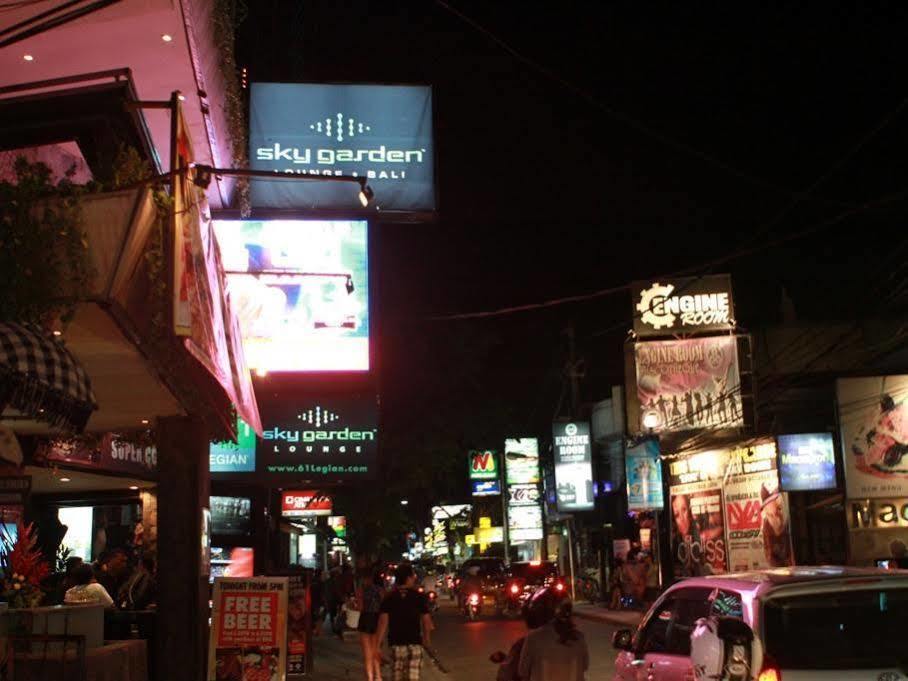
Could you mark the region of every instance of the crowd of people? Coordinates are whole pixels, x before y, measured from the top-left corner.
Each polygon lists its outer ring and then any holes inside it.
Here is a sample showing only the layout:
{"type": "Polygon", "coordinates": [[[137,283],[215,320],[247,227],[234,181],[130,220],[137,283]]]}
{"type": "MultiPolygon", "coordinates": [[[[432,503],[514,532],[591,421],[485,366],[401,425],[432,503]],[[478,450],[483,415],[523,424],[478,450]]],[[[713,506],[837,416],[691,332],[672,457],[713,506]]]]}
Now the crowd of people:
{"type": "Polygon", "coordinates": [[[67,559],[64,571],[52,578],[55,582],[49,592],[50,604],[99,604],[109,609],[128,610],[135,611],[153,609],[157,601],[156,567],[154,559],[149,556],[144,556],[132,563],[125,550],[115,549],[102,555],[93,563],[86,563],[79,556],[67,559]]]}

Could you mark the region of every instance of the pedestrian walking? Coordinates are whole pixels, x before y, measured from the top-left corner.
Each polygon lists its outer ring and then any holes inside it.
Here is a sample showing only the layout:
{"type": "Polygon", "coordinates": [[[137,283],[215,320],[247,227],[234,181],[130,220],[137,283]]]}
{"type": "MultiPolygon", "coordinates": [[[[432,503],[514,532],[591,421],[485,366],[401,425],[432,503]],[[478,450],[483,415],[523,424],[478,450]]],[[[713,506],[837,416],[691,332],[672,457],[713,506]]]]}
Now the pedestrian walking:
{"type": "Polygon", "coordinates": [[[577,628],[572,618],[572,603],[567,597],[557,601],[554,594],[544,594],[550,600],[554,615],[550,622],[539,628],[528,633],[520,655],[518,670],[518,676],[521,681],[585,681],[589,663],[589,653],[587,644],[583,635],[577,628]]]}
{"type": "Polygon", "coordinates": [[[411,565],[403,562],[395,571],[395,588],[382,602],[377,629],[375,659],[381,661],[381,643],[387,632],[391,655],[392,681],[419,681],[424,646],[431,647],[431,633],[434,627],[430,614],[426,594],[420,594],[415,587],[416,575],[411,565]]]}
{"type": "Polygon", "coordinates": [[[376,566],[371,568],[367,567],[360,571],[360,582],[357,589],[357,603],[360,613],[358,628],[362,650],[367,681],[381,681],[381,661],[380,648],[377,638],[378,624],[382,602],[384,597],[384,581],[379,568],[376,566]]]}

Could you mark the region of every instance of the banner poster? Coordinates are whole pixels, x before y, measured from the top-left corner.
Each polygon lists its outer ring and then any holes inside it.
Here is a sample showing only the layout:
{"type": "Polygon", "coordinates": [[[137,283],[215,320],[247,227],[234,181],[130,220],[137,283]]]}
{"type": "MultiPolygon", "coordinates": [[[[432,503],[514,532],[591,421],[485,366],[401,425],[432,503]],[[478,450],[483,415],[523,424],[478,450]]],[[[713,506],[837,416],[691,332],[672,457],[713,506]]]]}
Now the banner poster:
{"type": "Polygon", "coordinates": [[[309,670],[312,626],[311,609],[311,594],[308,581],[308,576],[304,574],[294,574],[289,577],[287,633],[287,642],[288,650],[287,667],[288,681],[294,681],[303,677],[309,670]]]}
{"type": "Polygon", "coordinates": [[[743,476],[730,477],[725,485],[725,503],[730,571],[739,571],[790,566],[794,564],[793,544],[790,529],[787,496],[780,491],[777,472],[775,470],[743,476]]]}
{"type": "Polygon", "coordinates": [[[664,501],[659,441],[651,438],[627,449],[625,458],[628,504],[628,510],[662,510],[664,506],[664,501]]]}
{"type": "Polygon", "coordinates": [[[641,413],[655,413],[659,425],[651,430],[665,432],[703,429],[712,430],[744,426],[736,337],[726,336],[670,341],[654,341],[635,344],[635,357],[638,399],[641,413]]]}
{"type": "Polygon", "coordinates": [[[839,379],[837,383],[837,394],[847,497],[851,499],[888,498],[908,497],[908,405],[908,375],[895,376],[839,379]]]}
{"type": "Polygon", "coordinates": [[[723,516],[722,493],[720,483],[706,481],[671,487],[670,492],[672,512],[672,522],[671,545],[674,574],[676,578],[726,573],[727,569],[727,549],[723,516]]]}
{"type": "Polygon", "coordinates": [[[259,578],[217,578],[214,583],[212,625],[209,647],[208,681],[286,681],[288,577],[263,577],[259,578]]]}

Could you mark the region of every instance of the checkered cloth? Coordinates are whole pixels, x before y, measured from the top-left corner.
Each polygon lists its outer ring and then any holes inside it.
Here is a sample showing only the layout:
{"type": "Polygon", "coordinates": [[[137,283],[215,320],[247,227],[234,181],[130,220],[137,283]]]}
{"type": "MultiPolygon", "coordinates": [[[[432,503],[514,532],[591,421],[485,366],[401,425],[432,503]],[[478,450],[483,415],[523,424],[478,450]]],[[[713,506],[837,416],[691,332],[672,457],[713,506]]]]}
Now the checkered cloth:
{"type": "Polygon", "coordinates": [[[62,429],[81,432],[97,405],[88,376],[80,364],[65,347],[61,341],[33,326],[7,322],[0,324],[0,413],[10,406],[32,419],[43,421],[62,429]]]}
{"type": "Polygon", "coordinates": [[[391,646],[391,655],[392,681],[419,681],[423,652],[421,645],[405,645],[403,646],[391,646]]]}

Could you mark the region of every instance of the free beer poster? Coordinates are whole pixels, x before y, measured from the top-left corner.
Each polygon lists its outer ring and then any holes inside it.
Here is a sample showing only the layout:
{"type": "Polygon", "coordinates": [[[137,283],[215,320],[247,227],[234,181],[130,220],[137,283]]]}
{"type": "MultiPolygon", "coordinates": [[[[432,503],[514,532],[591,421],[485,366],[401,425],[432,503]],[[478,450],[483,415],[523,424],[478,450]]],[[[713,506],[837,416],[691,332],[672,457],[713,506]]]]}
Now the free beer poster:
{"type": "Polygon", "coordinates": [[[286,681],[287,634],[286,630],[288,578],[219,578],[214,581],[212,627],[209,647],[209,681],[286,681]]]}

